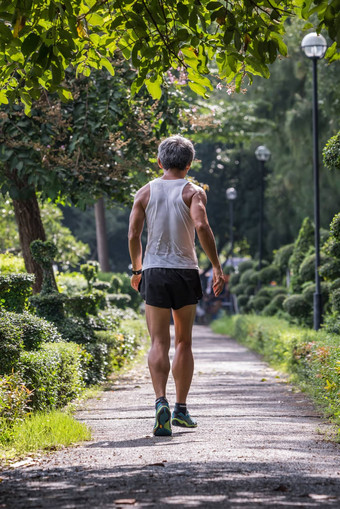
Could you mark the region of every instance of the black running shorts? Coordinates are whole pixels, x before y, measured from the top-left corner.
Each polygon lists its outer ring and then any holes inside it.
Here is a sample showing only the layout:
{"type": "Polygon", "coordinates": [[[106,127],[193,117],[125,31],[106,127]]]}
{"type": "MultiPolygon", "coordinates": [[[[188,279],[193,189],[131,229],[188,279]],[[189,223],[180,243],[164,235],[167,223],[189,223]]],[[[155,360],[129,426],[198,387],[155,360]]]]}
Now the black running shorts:
{"type": "Polygon", "coordinates": [[[142,271],[142,278],[139,287],[139,291],[146,304],[157,307],[164,308],[171,308],[175,310],[179,309],[183,306],[197,304],[198,300],[202,298],[202,289],[198,271],[194,269],[151,268],[142,271]]]}

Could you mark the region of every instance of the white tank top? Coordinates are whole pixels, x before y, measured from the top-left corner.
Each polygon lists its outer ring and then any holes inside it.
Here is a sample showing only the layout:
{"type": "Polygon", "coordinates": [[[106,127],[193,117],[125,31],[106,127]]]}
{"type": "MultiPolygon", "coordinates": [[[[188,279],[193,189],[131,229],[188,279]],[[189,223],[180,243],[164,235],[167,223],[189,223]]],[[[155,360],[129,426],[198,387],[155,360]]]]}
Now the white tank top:
{"type": "Polygon", "coordinates": [[[150,182],[150,196],[148,204],[145,211],[148,233],[147,245],[143,262],[143,270],[150,268],[171,268],[198,269],[198,263],[195,248],[195,227],[190,215],[189,208],[185,203],[182,197],[182,192],[188,181],[184,179],[166,180],[159,178],[150,182]]]}

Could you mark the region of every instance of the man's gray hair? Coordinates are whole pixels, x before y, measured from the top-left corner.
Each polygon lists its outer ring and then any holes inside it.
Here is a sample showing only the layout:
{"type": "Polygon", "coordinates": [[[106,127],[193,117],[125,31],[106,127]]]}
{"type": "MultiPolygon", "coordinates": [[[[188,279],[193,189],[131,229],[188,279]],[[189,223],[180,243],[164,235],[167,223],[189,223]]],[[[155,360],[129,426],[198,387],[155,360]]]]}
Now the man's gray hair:
{"type": "Polygon", "coordinates": [[[195,156],[195,152],[194,147],[191,141],[179,135],[175,135],[168,138],[161,142],[158,149],[158,157],[162,165],[165,170],[172,169],[184,170],[191,163],[195,156]]]}

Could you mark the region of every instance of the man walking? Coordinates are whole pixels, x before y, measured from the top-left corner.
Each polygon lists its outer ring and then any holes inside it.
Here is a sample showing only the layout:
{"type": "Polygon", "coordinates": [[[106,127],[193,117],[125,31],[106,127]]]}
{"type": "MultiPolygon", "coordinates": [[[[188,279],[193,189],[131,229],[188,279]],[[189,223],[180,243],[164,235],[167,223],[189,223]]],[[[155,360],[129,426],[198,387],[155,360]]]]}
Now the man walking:
{"type": "Polygon", "coordinates": [[[148,363],[156,398],[156,420],[153,432],[155,436],[172,435],[171,425],[192,428],[198,426],[187,410],[186,402],[192,379],[194,367],[192,348],[192,330],[197,302],[202,296],[195,245],[195,229],[201,245],[213,266],[213,291],[216,296],[220,294],[224,286],[224,279],[217,253],[214,237],[208,222],[206,211],[206,195],[204,190],[185,179],[195,155],[194,147],[190,141],[180,136],[173,136],[160,143],[158,151],[158,163],[164,172],[163,176],[152,181],[140,189],[136,194],[130,217],[129,232],[129,249],[132,265],[131,285],[135,290],[139,290],[145,302],[146,321],[151,338],[151,347],[148,358],[148,363]],[[176,402],[172,416],[166,396],[166,386],[170,370],[169,352],[170,344],[170,315],[172,309],[175,332],[175,353],[172,365],[172,369],[176,390],[176,402]],[[147,223],[148,237],[143,263],[141,237],[145,219],[147,223]]]}

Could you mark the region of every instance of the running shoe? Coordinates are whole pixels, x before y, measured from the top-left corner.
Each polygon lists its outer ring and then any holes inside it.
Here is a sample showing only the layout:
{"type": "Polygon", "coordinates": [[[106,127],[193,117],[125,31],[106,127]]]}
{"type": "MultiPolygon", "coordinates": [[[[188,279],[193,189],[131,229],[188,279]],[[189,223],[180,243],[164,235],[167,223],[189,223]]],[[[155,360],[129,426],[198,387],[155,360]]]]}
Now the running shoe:
{"type": "Polygon", "coordinates": [[[168,404],[162,402],[158,404],[156,411],[156,418],[155,425],[152,433],[156,436],[172,436],[171,423],[171,413],[168,404]]]}
{"type": "Polygon", "coordinates": [[[187,428],[193,428],[197,427],[197,421],[191,417],[189,413],[184,414],[181,412],[177,413],[173,412],[172,417],[172,425],[187,428]]]}

